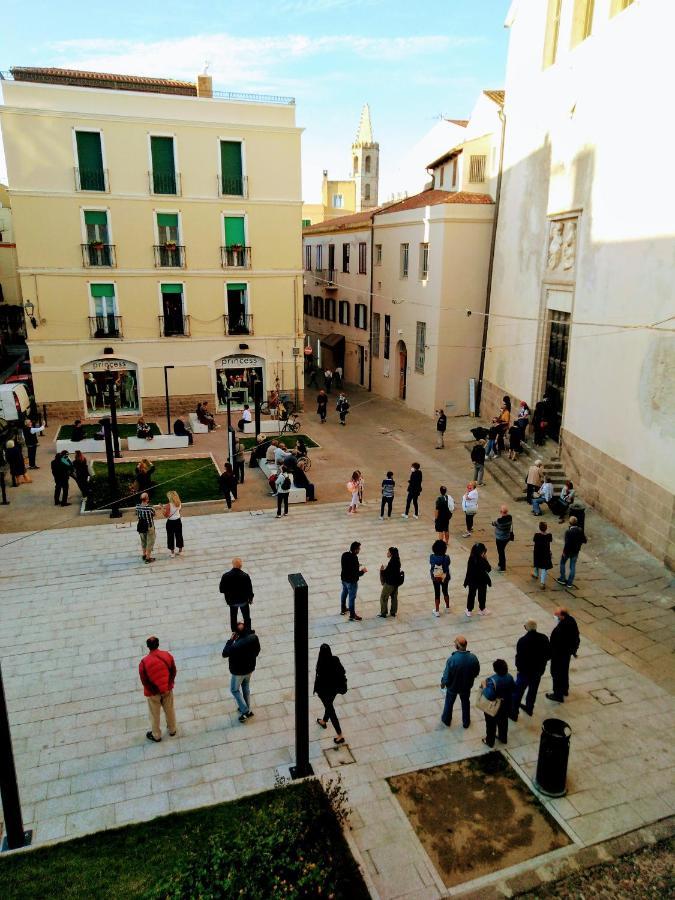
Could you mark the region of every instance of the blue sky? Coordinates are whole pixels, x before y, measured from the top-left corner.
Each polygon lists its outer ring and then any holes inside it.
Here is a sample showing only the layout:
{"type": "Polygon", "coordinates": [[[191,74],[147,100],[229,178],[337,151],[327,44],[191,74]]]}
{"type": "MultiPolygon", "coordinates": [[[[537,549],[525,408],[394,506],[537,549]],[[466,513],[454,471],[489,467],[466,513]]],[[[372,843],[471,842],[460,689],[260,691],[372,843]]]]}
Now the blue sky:
{"type": "MultiPolygon", "coordinates": [[[[29,4],[10,4],[4,9],[0,41],[0,70],[15,65],[46,65],[193,79],[208,60],[215,85],[222,89],[291,95],[297,99],[297,124],[305,128],[303,140],[303,191],[306,201],[317,200],[324,167],[335,177],[348,175],[349,147],[355,134],[363,102],[370,102],[375,136],[381,147],[381,199],[397,189],[396,163],[441,117],[466,118],[480,89],[503,87],[508,32],[502,26],[511,0],[237,0],[165,0],[161,4],[121,0],[105,5],[63,0],[59,3],[36,0],[29,4]]],[[[0,178],[4,178],[4,161],[0,160],[0,178]]]]}

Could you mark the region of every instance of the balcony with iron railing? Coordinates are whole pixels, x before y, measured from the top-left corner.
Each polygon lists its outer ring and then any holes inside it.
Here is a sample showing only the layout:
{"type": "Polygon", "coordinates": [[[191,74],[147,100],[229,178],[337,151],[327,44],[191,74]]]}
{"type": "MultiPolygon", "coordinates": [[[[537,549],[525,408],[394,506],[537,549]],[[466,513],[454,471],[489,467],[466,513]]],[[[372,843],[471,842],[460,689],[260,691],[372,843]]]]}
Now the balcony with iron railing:
{"type": "Polygon", "coordinates": [[[172,195],[179,196],[181,193],[181,175],[177,172],[165,174],[160,173],[148,172],[149,184],[149,190],[151,194],[158,195],[172,195]]]}
{"type": "Polygon", "coordinates": [[[166,243],[159,245],[154,245],[155,268],[185,268],[185,246],[172,243],[166,243]]]}
{"type": "Polygon", "coordinates": [[[328,269],[326,273],[325,285],[326,289],[331,289],[329,290],[337,289],[337,269],[328,269]]]}
{"type": "Polygon", "coordinates": [[[224,197],[232,196],[235,197],[248,198],[248,180],[247,176],[242,176],[224,177],[218,174],[217,179],[219,196],[224,197]]]}
{"type": "Polygon", "coordinates": [[[79,191],[109,192],[109,187],[108,170],[103,168],[89,169],[74,167],[75,189],[79,191]]]}
{"type": "Polygon", "coordinates": [[[326,270],[322,267],[316,267],[314,274],[315,285],[320,286],[325,284],[325,280],[326,270]]]}
{"type": "Polygon", "coordinates": [[[122,338],[122,316],[112,315],[90,316],[89,321],[90,336],[94,339],[117,338],[122,338]]]}
{"type": "Polygon", "coordinates": [[[190,337],[190,315],[176,315],[174,316],[158,316],[160,337],[172,337],[177,336],[190,337]]]}
{"type": "Polygon", "coordinates": [[[116,267],[116,262],[115,245],[106,244],[102,242],[89,242],[91,243],[81,245],[83,263],[84,267],[116,267]]]}
{"type": "Polygon", "coordinates": [[[227,335],[253,335],[253,316],[249,314],[240,314],[235,316],[224,314],[224,333],[227,335]]]}
{"type": "Polygon", "coordinates": [[[238,245],[233,245],[229,246],[221,246],[221,259],[223,268],[249,269],[251,266],[251,248],[238,245]]]}

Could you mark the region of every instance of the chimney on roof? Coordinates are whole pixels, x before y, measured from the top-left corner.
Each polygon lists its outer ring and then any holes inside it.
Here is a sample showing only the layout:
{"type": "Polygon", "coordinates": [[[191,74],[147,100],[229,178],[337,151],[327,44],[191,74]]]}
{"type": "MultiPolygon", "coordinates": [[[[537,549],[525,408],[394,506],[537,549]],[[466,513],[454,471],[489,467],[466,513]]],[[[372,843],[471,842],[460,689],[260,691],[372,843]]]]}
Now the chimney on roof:
{"type": "Polygon", "coordinates": [[[213,91],[212,76],[205,74],[199,74],[197,77],[197,96],[204,98],[213,98],[213,91]]]}

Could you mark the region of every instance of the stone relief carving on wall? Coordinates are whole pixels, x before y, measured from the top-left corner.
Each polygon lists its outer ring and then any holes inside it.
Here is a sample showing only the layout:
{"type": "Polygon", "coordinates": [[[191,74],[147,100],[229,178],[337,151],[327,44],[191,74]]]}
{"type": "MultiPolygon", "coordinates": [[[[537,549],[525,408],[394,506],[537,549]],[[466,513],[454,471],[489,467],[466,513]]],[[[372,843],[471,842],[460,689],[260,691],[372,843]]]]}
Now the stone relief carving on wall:
{"type": "Polygon", "coordinates": [[[549,228],[547,260],[547,272],[568,275],[572,274],[575,266],[576,255],[577,225],[576,219],[550,221],[549,228]]]}

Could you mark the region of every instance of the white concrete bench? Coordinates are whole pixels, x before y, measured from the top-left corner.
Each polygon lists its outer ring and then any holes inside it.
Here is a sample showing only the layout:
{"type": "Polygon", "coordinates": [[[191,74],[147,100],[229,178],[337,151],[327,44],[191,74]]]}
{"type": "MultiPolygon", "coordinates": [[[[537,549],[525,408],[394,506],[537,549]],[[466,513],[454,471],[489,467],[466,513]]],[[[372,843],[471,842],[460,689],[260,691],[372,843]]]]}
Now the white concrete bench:
{"type": "Polygon", "coordinates": [[[128,437],[127,443],[129,451],[160,449],[171,449],[184,448],[189,446],[189,440],[187,436],[160,434],[162,435],[154,435],[153,439],[149,440],[135,437],[128,437]]]}
{"type": "MultiPolygon", "coordinates": [[[[276,434],[280,433],[284,423],[274,419],[266,419],[261,421],[260,433],[267,434],[271,433],[276,434]]],[[[255,425],[255,421],[244,424],[244,434],[256,434],[255,425]]]]}
{"type": "MultiPolygon", "coordinates": [[[[84,439],[84,440],[76,442],[69,440],[56,440],[56,450],[58,454],[66,449],[69,453],[74,453],[77,449],[85,453],[105,453],[105,440],[84,439]]],[[[122,446],[124,439],[120,439],[120,445],[122,446]]]]}
{"type": "Polygon", "coordinates": [[[207,425],[200,423],[196,414],[197,413],[190,413],[189,416],[190,422],[190,426],[193,434],[201,434],[208,433],[209,430],[207,425]]]}
{"type": "MultiPolygon", "coordinates": [[[[289,504],[306,502],[306,488],[296,488],[294,484],[289,491],[289,504]]],[[[259,462],[259,469],[263,474],[267,481],[272,474],[277,473],[277,466],[263,458],[259,462]]],[[[289,472],[288,474],[293,482],[293,474],[289,472]]]]}

